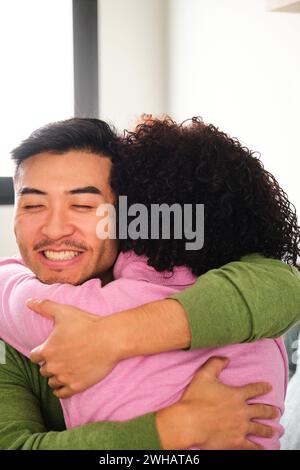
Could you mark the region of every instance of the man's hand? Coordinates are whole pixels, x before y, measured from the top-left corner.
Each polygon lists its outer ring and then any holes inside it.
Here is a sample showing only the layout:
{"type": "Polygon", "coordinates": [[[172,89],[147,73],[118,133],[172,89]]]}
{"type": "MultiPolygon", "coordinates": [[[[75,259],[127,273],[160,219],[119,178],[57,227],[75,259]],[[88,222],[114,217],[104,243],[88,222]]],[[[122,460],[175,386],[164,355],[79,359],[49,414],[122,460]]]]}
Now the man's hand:
{"type": "Polygon", "coordinates": [[[114,327],[113,322],[107,322],[105,317],[101,318],[70,306],[59,304],[48,300],[40,301],[27,300],[27,306],[35,312],[53,321],[55,325],[53,332],[45,342],[31,351],[30,360],[35,363],[43,363],[40,369],[41,376],[49,377],[48,383],[58,398],[66,398],[82,391],[101,380],[108,375],[111,371],[122,358],[119,356],[120,348],[118,337],[118,331],[114,327]]]}
{"type": "Polygon", "coordinates": [[[274,419],[278,414],[277,408],[268,405],[258,404],[248,405],[247,400],[263,395],[271,391],[271,386],[265,383],[250,384],[242,387],[230,387],[219,381],[217,377],[228,363],[226,358],[211,358],[198,372],[178,403],[157,412],[156,417],[157,428],[160,436],[162,448],[172,450],[193,448],[200,448],[206,450],[223,450],[227,449],[244,450],[261,450],[261,446],[248,439],[255,436],[268,437],[273,436],[273,428],[253,421],[259,419],[274,419]]]}

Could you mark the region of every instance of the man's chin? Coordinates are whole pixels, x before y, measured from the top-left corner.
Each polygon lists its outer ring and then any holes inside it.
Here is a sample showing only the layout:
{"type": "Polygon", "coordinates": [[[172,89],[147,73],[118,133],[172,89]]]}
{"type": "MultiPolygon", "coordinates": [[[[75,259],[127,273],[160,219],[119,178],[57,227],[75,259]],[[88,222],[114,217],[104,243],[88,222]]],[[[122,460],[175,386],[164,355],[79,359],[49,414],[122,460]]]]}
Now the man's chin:
{"type": "Polygon", "coordinates": [[[64,284],[79,285],[88,280],[81,274],[87,271],[87,267],[83,264],[75,266],[57,267],[52,267],[46,266],[41,261],[39,257],[29,257],[24,253],[20,253],[25,263],[29,268],[35,275],[39,281],[45,284],[64,284]]]}
{"type": "Polygon", "coordinates": [[[55,277],[51,278],[39,279],[42,283],[50,285],[53,284],[66,284],[77,285],[80,283],[71,280],[67,278],[58,278],[55,277]]]}
{"type": "Polygon", "coordinates": [[[83,281],[77,277],[76,276],[68,275],[67,274],[62,272],[61,274],[59,273],[36,273],[37,278],[43,283],[46,284],[65,284],[78,285],[82,283],[83,281]]]}

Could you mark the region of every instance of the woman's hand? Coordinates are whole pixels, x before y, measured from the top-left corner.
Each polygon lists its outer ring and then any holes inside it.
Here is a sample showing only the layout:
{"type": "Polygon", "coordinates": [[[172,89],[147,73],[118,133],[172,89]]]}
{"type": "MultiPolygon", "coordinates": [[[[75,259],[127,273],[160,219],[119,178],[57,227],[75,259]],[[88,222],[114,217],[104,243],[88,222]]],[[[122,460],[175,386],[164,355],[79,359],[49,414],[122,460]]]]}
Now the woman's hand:
{"type": "Polygon", "coordinates": [[[40,369],[43,376],[49,377],[49,386],[55,390],[55,395],[60,398],[65,398],[82,391],[100,381],[108,375],[118,362],[129,357],[154,354],[189,347],[191,340],[191,334],[187,315],[180,303],[172,299],[165,299],[105,317],[96,316],[71,306],[61,304],[46,300],[42,301],[27,300],[27,305],[30,309],[54,322],[54,329],[46,341],[32,351],[30,359],[35,363],[44,363],[40,369]]]}
{"type": "MultiPolygon", "coordinates": [[[[118,334],[118,328],[114,328],[114,324],[104,318],[93,315],[74,307],[46,300],[40,301],[28,300],[27,305],[31,310],[53,321],[55,325],[54,330],[45,342],[31,351],[30,360],[35,363],[43,363],[40,369],[41,376],[49,377],[49,386],[54,389],[54,394],[60,398],[66,398],[84,390],[98,382],[108,375],[111,371],[122,358],[121,345],[118,334]]],[[[106,318],[112,319],[113,316],[106,318]]]]}

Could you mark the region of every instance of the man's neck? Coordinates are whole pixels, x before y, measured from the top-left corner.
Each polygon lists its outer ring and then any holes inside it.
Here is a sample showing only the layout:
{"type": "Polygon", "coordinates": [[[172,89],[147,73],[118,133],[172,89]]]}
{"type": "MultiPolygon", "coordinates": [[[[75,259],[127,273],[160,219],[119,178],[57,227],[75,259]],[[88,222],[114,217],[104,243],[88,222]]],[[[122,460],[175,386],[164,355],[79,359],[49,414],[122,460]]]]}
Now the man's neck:
{"type": "Polygon", "coordinates": [[[102,286],[104,286],[112,281],[113,281],[114,277],[113,276],[113,268],[111,268],[104,273],[99,275],[100,280],[101,278],[102,286]]]}

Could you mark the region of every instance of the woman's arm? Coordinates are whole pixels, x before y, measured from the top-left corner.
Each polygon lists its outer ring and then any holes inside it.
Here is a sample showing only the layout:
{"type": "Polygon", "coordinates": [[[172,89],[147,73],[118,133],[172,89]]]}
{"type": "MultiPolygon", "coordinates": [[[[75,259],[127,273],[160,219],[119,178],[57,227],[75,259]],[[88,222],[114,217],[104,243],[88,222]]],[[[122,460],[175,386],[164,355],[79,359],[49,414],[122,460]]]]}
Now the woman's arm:
{"type": "Polygon", "coordinates": [[[39,281],[32,272],[23,264],[21,260],[13,259],[1,259],[0,264],[0,336],[7,342],[20,352],[28,357],[32,349],[46,340],[53,329],[53,323],[50,319],[41,317],[36,315],[25,305],[28,298],[35,297],[42,299],[51,299],[60,302],[67,302],[71,305],[78,306],[92,312],[101,305],[103,309],[107,309],[107,305],[102,297],[101,281],[97,278],[78,286],[74,286],[69,284],[45,284],[39,281]]]}
{"type": "Polygon", "coordinates": [[[300,275],[296,269],[278,260],[263,257],[257,254],[253,254],[245,257],[240,261],[229,263],[219,269],[212,270],[199,278],[194,286],[173,296],[173,298],[178,300],[186,312],[192,333],[191,348],[207,347],[246,342],[251,342],[263,338],[275,338],[280,336],[292,326],[300,320],[300,275]]]}

